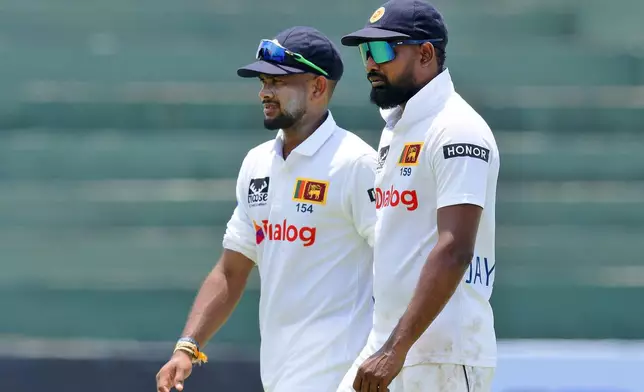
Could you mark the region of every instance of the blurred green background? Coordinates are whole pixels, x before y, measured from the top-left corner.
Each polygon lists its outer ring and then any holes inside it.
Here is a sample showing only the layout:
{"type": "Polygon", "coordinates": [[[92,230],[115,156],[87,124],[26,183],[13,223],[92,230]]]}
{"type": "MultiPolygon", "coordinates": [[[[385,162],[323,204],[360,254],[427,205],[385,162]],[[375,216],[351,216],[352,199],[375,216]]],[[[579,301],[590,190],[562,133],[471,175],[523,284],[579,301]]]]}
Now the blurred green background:
{"type": "MultiPolygon", "coordinates": [[[[362,26],[381,2],[362,0],[293,1],[221,0],[1,0],[0,5],[0,197],[0,335],[45,338],[78,338],[171,341],[179,335],[197,287],[219,256],[224,226],[235,205],[233,183],[246,150],[274,135],[263,129],[258,82],[237,78],[236,68],[253,60],[258,41],[293,25],[313,25],[339,43],[340,36],[362,26]]],[[[495,133],[502,154],[497,213],[497,279],[493,300],[499,338],[644,338],[644,259],[644,83],[643,32],[644,1],[636,0],[581,0],[445,0],[435,2],[445,15],[450,31],[447,63],[459,92],[486,118],[495,133]]],[[[369,87],[356,49],[341,47],[346,70],[331,107],[338,123],[376,146],[382,125],[377,109],[368,102],[369,87]]],[[[241,303],[216,341],[255,347],[259,341],[257,324],[258,280],[255,274],[241,303]]]]}

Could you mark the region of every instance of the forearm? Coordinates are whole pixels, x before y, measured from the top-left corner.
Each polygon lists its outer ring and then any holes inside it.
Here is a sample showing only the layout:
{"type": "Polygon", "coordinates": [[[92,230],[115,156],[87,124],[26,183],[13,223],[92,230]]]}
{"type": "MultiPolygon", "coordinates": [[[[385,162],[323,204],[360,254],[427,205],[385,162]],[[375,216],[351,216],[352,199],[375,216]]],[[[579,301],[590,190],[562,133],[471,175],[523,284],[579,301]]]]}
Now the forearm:
{"type": "Polygon", "coordinates": [[[242,294],[246,284],[246,278],[242,279],[238,278],[234,280],[226,275],[221,267],[217,265],[205,280],[196,297],[188,318],[186,325],[181,336],[189,336],[193,338],[203,347],[212,336],[226,321],[236,306],[242,294]]]}
{"type": "Polygon", "coordinates": [[[403,352],[407,352],[420,337],[440,313],[455,291],[462,279],[468,265],[471,260],[471,253],[467,251],[462,251],[449,245],[443,245],[439,243],[431,252],[421,271],[420,277],[409,305],[393,331],[386,345],[391,349],[403,352]]]}

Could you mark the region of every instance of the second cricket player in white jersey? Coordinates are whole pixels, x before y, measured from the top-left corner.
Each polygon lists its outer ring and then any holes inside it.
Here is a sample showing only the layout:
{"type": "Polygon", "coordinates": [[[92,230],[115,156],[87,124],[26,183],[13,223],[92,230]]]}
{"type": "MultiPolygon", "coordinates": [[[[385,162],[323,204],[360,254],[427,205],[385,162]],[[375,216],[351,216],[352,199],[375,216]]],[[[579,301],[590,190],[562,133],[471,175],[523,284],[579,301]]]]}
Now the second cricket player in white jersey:
{"type": "MultiPolygon", "coordinates": [[[[495,195],[499,164],[499,156],[494,138],[488,127],[453,89],[449,73],[447,69],[406,103],[404,115],[398,110],[382,110],[388,124],[381,137],[375,183],[377,216],[374,256],[374,325],[365,350],[360,358],[360,362],[389,344],[419,287],[419,281],[426,266],[428,257],[447,233],[441,233],[437,220],[441,209],[456,205],[474,205],[483,209],[478,227],[473,254],[459,285],[442,310],[409,349],[405,358],[403,372],[420,364],[462,364],[454,377],[471,382],[483,378],[483,386],[490,387],[492,370],[496,365],[496,344],[493,313],[489,301],[492,292],[496,267],[495,250],[495,195]]],[[[417,376],[430,382],[428,375],[435,369],[416,370],[417,376]]],[[[460,389],[440,389],[447,392],[460,389]]],[[[391,389],[395,392],[409,389],[391,389]]]]}
{"type": "Polygon", "coordinates": [[[496,272],[495,241],[495,207],[500,158],[494,135],[485,121],[455,90],[449,70],[444,66],[447,32],[441,14],[425,0],[390,0],[373,13],[365,28],[342,38],[344,45],[358,46],[372,87],[370,100],[380,107],[386,125],[381,136],[375,182],[377,218],[374,252],[374,325],[366,346],[342,382],[338,391],[442,392],[490,392],[496,362],[496,343],[493,312],[489,302],[496,272]]]}
{"type": "Polygon", "coordinates": [[[409,365],[425,362],[440,363],[457,363],[472,366],[493,367],[496,361],[496,347],[492,310],[489,303],[494,281],[495,261],[495,195],[499,164],[499,157],[494,137],[485,123],[453,89],[447,69],[407,103],[404,115],[398,110],[382,110],[388,125],[381,137],[376,178],[376,200],[377,216],[374,273],[374,293],[376,300],[374,322],[374,337],[379,344],[384,344],[409,304],[428,256],[438,243],[440,234],[437,222],[437,210],[454,205],[471,204],[483,209],[478,227],[473,257],[456,291],[442,311],[408,353],[405,363],[409,365]],[[433,115],[426,115],[433,106],[433,115]]]}

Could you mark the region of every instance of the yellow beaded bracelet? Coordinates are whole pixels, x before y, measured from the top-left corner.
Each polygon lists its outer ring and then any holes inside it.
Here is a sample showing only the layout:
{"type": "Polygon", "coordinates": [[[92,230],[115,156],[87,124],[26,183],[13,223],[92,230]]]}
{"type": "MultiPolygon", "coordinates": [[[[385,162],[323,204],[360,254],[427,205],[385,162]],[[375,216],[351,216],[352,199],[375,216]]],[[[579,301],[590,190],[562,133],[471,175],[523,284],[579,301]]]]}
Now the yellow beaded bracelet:
{"type": "Polygon", "coordinates": [[[200,351],[196,345],[194,344],[183,341],[176,343],[173,353],[178,351],[182,351],[188,354],[191,358],[193,364],[200,364],[207,363],[208,359],[206,355],[200,351]]]}

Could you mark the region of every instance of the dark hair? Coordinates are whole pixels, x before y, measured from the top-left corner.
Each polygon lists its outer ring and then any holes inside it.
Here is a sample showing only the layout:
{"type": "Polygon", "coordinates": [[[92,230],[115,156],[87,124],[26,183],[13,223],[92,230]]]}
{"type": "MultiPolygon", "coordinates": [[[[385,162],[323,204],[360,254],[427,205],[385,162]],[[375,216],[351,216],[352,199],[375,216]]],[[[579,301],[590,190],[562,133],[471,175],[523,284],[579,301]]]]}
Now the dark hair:
{"type": "Polygon", "coordinates": [[[445,69],[446,53],[444,49],[442,48],[436,48],[435,46],[435,51],[437,58],[437,62],[439,71],[443,71],[445,69]]]}
{"type": "Polygon", "coordinates": [[[327,84],[328,88],[330,91],[330,96],[332,96],[338,83],[338,80],[335,80],[327,79],[327,84]]]}

